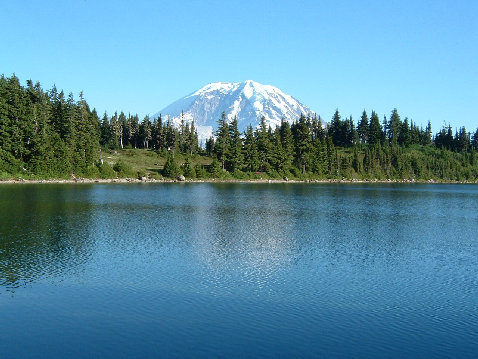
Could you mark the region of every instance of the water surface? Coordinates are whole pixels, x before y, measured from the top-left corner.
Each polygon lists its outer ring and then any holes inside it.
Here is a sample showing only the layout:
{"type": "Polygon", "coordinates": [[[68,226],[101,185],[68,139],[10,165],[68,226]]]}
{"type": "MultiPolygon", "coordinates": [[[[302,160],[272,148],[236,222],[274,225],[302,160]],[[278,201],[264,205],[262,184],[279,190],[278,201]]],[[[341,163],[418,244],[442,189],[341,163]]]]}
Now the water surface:
{"type": "Polygon", "coordinates": [[[154,356],[205,357],[298,357],[476,357],[478,353],[478,185],[334,184],[183,184],[0,185],[0,357],[150,357],[154,356]]]}

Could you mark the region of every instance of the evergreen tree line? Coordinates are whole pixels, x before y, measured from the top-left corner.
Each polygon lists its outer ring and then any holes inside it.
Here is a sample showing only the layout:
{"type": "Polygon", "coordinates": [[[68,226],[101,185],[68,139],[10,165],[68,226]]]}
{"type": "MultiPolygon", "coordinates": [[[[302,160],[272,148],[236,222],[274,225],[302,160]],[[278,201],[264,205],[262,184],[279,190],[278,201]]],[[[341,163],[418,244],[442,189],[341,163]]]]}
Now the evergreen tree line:
{"type": "MultiPolygon", "coordinates": [[[[0,77],[0,173],[13,175],[28,174],[46,177],[61,177],[72,173],[92,177],[103,174],[114,175],[114,171],[105,169],[101,159],[101,149],[138,148],[154,150],[168,157],[162,173],[169,178],[181,173],[191,177],[202,176],[222,177],[226,174],[242,178],[245,173],[274,177],[355,178],[400,179],[404,178],[458,180],[476,180],[478,173],[476,155],[478,148],[478,129],[471,134],[463,127],[453,133],[451,126],[445,126],[433,137],[430,122],[424,129],[406,118],[402,120],[396,109],[381,121],[376,112],[372,111],[370,118],[365,110],[356,126],[351,116],[342,120],[338,109],[327,126],[320,117],[302,116],[292,124],[284,119],[275,129],[267,126],[264,116],[257,130],[249,126],[244,133],[239,133],[237,119],[228,121],[224,113],[219,121],[215,136],[207,140],[204,149],[198,145],[197,131],[193,123],[182,120],[179,128],[161,117],[152,120],[146,115],[142,121],[135,115],[116,112],[110,117],[105,113],[101,120],[94,109],[90,109],[82,94],[76,101],[71,93],[67,96],[55,87],[48,91],[43,91],[38,82],[27,81],[26,87],[22,87],[14,74],[11,78],[0,77]],[[185,160],[181,167],[175,162],[174,153],[182,153],[185,160]],[[202,161],[197,161],[198,155],[207,157],[202,161]],[[213,162],[207,166],[200,165],[209,161],[213,162]]],[[[120,172],[122,167],[118,165],[115,171],[120,172]]]]}
{"type": "Polygon", "coordinates": [[[43,91],[38,82],[27,81],[26,87],[21,86],[16,75],[6,78],[2,75],[0,79],[0,173],[4,172],[8,174],[37,174],[47,177],[63,176],[74,172],[86,174],[93,168],[98,157],[100,148],[99,140],[99,121],[96,111],[89,108],[81,92],[79,100],[75,100],[71,93],[66,97],[63,91],[58,92],[55,86],[49,91],[43,91]]]}
{"type": "MultiPolygon", "coordinates": [[[[140,122],[137,115],[115,114],[109,118],[106,113],[100,121],[95,109],[91,110],[81,92],[79,100],[75,100],[72,92],[67,96],[55,87],[48,91],[44,91],[38,82],[34,84],[30,79],[24,88],[14,74],[8,78],[2,75],[0,81],[0,177],[17,176],[37,176],[43,178],[65,177],[72,174],[89,177],[111,176],[116,173],[103,164],[101,149],[141,148],[162,151],[169,150],[190,155],[195,155],[199,151],[197,131],[193,123],[182,121],[178,129],[169,120],[163,123],[161,116],[151,121],[148,115],[140,122]]],[[[122,172],[119,164],[116,172],[122,172]]]]}
{"type": "Polygon", "coordinates": [[[478,128],[472,136],[463,126],[454,136],[450,125],[432,137],[430,122],[424,129],[406,118],[402,121],[395,108],[388,119],[384,117],[382,123],[374,110],[369,118],[364,110],[357,127],[350,116],[343,121],[337,109],[330,124],[325,125],[321,118],[302,116],[291,124],[284,120],[274,130],[267,126],[263,116],[260,125],[255,131],[250,125],[241,137],[237,127],[237,118],[228,123],[225,113],[219,121],[217,133],[206,142],[206,151],[208,155],[216,157],[222,169],[240,176],[239,172],[267,172],[271,177],[288,176],[297,177],[334,178],[420,179],[475,180],[478,175],[476,152],[478,148],[478,128]]]}
{"type": "Polygon", "coordinates": [[[138,116],[129,114],[127,118],[123,112],[118,115],[116,111],[113,116],[110,117],[105,113],[101,121],[100,128],[101,135],[100,142],[101,146],[112,149],[134,148],[153,149],[159,151],[170,150],[186,154],[192,155],[198,152],[198,137],[194,122],[190,124],[182,118],[178,129],[168,120],[163,122],[161,115],[157,118],[151,120],[148,114],[140,123],[138,116]]]}

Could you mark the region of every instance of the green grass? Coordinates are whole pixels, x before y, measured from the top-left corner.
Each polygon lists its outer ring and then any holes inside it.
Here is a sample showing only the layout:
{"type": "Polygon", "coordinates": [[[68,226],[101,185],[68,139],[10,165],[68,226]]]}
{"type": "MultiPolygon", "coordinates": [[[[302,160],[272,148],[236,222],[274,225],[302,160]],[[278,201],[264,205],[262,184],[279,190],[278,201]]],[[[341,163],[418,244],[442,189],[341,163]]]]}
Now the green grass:
{"type": "MultiPolygon", "coordinates": [[[[220,170],[220,165],[210,157],[197,155],[189,156],[177,153],[174,157],[180,169],[180,173],[184,174],[182,166],[188,157],[193,170],[192,178],[201,179],[236,180],[282,180],[284,176],[291,180],[297,180],[301,181],[354,179],[359,180],[412,180],[425,181],[431,179],[439,181],[476,181],[478,177],[478,170],[476,165],[470,166],[468,162],[473,161],[464,155],[433,149],[418,147],[411,147],[402,150],[402,160],[405,164],[398,169],[385,170],[380,167],[374,167],[373,171],[369,173],[365,172],[363,168],[357,173],[351,167],[353,152],[349,149],[338,149],[338,155],[342,158],[341,162],[348,161],[348,166],[342,168],[335,174],[309,172],[302,174],[300,169],[293,167],[285,173],[279,173],[272,169],[265,172],[245,172],[237,170],[233,173],[220,170]],[[438,167],[431,168],[429,165],[432,161],[441,161],[442,173],[438,167]],[[216,168],[213,174],[211,163],[216,168]]],[[[76,177],[96,179],[121,178],[145,178],[158,180],[163,179],[163,170],[168,154],[165,150],[160,153],[154,150],[136,149],[108,150],[102,149],[103,165],[93,165],[80,172],[75,172],[76,177]]],[[[0,170],[0,180],[17,179],[34,180],[57,179],[71,179],[71,173],[60,175],[56,175],[49,173],[35,174],[23,169],[12,174],[0,170]]],[[[363,161],[364,157],[363,152],[358,155],[363,161]]]]}
{"type": "MultiPolygon", "coordinates": [[[[119,163],[124,165],[125,169],[125,174],[121,177],[138,177],[136,176],[158,179],[163,178],[162,173],[167,156],[167,153],[160,153],[154,150],[136,149],[125,149],[121,150],[103,150],[102,157],[104,162],[113,168],[119,163]]],[[[192,167],[197,164],[204,165],[210,165],[212,159],[197,155],[190,156],[192,167]]],[[[179,166],[185,163],[186,156],[181,154],[175,154],[175,159],[179,166]]]]}

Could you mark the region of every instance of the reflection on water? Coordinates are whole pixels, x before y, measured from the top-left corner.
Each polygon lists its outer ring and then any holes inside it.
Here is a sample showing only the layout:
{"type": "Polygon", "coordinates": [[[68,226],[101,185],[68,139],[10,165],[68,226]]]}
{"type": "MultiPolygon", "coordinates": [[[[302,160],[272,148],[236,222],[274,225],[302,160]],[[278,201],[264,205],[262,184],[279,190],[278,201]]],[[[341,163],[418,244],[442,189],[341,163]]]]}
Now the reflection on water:
{"type": "MultiPolygon", "coordinates": [[[[86,197],[83,202],[78,202],[76,197],[78,194],[76,190],[64,191],[58,187],[48,186],[41,188],[37,186],[26,186],[22,188],[5,185],[0,187],[0,196],[1,200],[0,211],[0,285],[10,290],[23,286],[30,282],[44,278],[63,276],[67,272],[80,266],[87,261],[91,249],[89,227],[91,211],[86,197]]],[[[85,194],[82,190],[81,195],[85,194]]]]}
{"type": "Polygon", "coordinates": [[[0,351],[8,356],[23,356],[39,348],[50,356],[88,357],[93,353],[102,357],[163,355],[168,356],[332,356],[345,357],[470,356],[477,349],[478,299],[478,186],[453,185],[183,184],[152,185],[51,185],[0,186],[0,308],[6,315],[0,331],[0,351]],[[24,329],[32,317],[38,324],[24,329]]]}

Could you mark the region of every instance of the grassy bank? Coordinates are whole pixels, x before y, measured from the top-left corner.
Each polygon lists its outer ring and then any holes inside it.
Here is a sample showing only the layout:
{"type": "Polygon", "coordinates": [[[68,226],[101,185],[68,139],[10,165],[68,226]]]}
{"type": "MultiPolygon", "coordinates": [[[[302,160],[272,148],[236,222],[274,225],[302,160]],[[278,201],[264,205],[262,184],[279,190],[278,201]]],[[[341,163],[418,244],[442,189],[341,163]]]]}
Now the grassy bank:
{"type": "MultiPolygon", "coordinates": [[[[367,171],[363,167],[356,171],[352,163],[356,155],[348,149],[343,149],[335,155],[340,163],[339,169],[332,174],[308,172],[304,174],[297,168],[293,167],[286,171],[279,172],[271,168],[267,171],[248,172],[237,170],[231,172],[222,170],[219,162],[213,157],[197,154],[190,156],[182,154],[175,154],[173,160],[174,170],[166,169],[169,153],[142,149],[102,150],[101,155],[95,166],[90,167],[85,170],[59,176],[32,174],[25,170],[14,174],[0,173],[0,181],[17,182],[103,182],[141,182],[174,181],[183,176],[185,181],[239,181],[278,182],[290,181],[295,182],[419,182],[474,183],[478,181],[476,164],[468,164],[464,158],[461,165],[457,153],[451,158],[444,157],[440,151],[428,148],[411,148],[401,156],[409,159],[410,166],[403,165],[400,172],[396,171],[387,172],[386,161],[383,166],[378,162],[375,166],[367,171]],[[440,169],[434,170],[429,163],[437,163],[441,160],[446,164],[453,160],[458,163],[453,166],[459,169],[446,176],[438,176],[440,169]]],[[[359,154],[360,163],[364,163],[365,154],[359,154]]]]}

